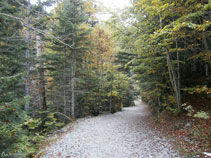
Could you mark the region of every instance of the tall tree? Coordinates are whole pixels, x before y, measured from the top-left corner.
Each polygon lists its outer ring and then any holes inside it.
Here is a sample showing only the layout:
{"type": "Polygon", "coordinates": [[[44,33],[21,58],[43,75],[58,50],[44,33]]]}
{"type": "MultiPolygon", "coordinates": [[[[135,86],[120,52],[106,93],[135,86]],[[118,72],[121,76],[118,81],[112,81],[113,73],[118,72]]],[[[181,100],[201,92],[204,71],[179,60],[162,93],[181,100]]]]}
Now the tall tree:
{"type": "Polygon", "coordinates": [[[30,57],[30,41],[31,43],[30,36],[30,20],[31,8],[31,4],[30,0],[27,1],[27,5],[26,22],[26,32],[25,30],[26,38],[27,47],[26,49],[25,56],[26,60],[25,67],[27,73],[25,79],[25,95],[26,95],[25,110],[27,111],[29,110],[30,96],[30,91],[29,87],[30,83],[30,61],[29,63],[30,57]]]}
{"type": "Polygon", "coordinates": [[[75,116],[75,108],[76,94],[75,96],[76,91],[75,90],[76,82],[77,60],[81,57],[81,53],[83,53],[85,49],[84,44],[84,36],[86,36],[87,32],[81,25],[86,22],[87,22],[88,18],[86,15],[84,2],[83,1],[73,0],[63,0],[59,6],[60,10],[56,10],[55,16],[57,16],[56,24],[53,28],[54,34],[62,39],[65,44],[61,46],[67,57],[71,59],[70,65],[65,65],[65,67],[69,67],[71,71],[70,70],[71,86],[71,114],[74,119],[75,116]]]}

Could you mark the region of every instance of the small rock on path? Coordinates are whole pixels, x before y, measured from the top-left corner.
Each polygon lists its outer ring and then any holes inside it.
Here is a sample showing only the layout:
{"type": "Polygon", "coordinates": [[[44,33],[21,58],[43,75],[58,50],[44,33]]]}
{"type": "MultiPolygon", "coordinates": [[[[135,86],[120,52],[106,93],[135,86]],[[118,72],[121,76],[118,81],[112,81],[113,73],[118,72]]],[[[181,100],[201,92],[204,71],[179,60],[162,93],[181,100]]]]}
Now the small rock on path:
{"type": "Polygon", "coordinates": [[[75,124],[71,130],[67,132],[64,136],[54,144],[49,147],[45,149],[45,153],[41,158],[179,158],[179,154],[174,150],[168,140],[159,136],[159,133],[147,125],[149,113],[145,104],[139,101],[135,107],[123,108],[123,111],[112,114],[102,115],[95,117],[79,120],[75,124]]]}

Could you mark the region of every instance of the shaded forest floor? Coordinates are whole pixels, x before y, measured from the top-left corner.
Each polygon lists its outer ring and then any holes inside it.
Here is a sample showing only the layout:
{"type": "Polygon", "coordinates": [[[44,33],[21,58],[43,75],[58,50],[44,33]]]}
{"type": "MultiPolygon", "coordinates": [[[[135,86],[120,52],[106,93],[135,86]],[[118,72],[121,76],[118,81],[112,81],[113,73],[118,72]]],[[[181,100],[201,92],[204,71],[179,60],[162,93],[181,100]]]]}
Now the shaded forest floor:
{"type": "MultiPolygon", "coordinates": [[[[168,137],[173,138],[174,142],[172,143],[174,143],[176,147],[184,157],[209,157],[204,154],[204,152],[206,152],[211,153],[211,119],[202,119],[196,118],[189,116],[187,116],[187,112],[184,112],[178,115],[175,115],[167,111],[163,111],[160,115],[153,118],[152,122],[152,126],[157,130],[161,131],[161,133],[168,137]]],[[[199,111],[205,111],[209,113],[210,116],[211,108],[211,100],[201,97],[197,96],[188,96],[182,101],[188,103],[192,106],[195,111],[195,113],[199,111]]]]}

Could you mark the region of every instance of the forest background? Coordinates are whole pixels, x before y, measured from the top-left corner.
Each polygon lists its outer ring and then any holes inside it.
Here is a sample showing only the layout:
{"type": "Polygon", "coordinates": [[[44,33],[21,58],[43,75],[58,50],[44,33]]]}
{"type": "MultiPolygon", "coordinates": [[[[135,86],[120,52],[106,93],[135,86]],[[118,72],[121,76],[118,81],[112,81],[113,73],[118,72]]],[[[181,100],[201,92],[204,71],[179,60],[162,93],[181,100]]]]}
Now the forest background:
{"type": "MultiPolygon", "coordinates": [[[[55,0],[39,1],[35,4],[31,4],[30,0],[0,0],[0,105],[0,152],[21,153],[30,156],[34,155],[40,142],[44,139],[47,134],[62,127],[67,123],[77,118],[109,112],[113,113],[120,110],[126,106],[132,106],[135,99],[139,96],[152,107],[157,116],[162,117],[166,111],[177,116],[178,120],[188,113],[188,119],[198,119],[190,126],[199,129],[200,141],[206,145],[209,140],[210,127],[203,127],[210,124],[211,88],[211,53],[210,49],[211,19],[211,0],[197,0],[177,0],[173,1],[167,0],[132,0],[132,5],[124,9],[121,14],[114,12],[108,20],[102,21],[96,17],[96,13],[101,12],[102,8],[94,1],[88,0],[81,1],[77,0],[55,0]],[[56,6],[48,13],[46,8],[52,5],[56,6]]],[[[183,129],[179,124],[178,129],[183,129]]],[[[169,118],[175,118],[172,114],[169,118]]]]}

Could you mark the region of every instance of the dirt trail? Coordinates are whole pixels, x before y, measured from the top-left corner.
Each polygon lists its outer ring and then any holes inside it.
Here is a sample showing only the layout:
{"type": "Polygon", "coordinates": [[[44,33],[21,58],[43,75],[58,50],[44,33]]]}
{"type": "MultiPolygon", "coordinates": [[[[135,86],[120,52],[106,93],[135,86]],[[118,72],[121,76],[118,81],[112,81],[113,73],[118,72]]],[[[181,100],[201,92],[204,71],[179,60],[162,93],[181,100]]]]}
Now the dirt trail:
{"type": "Polygon", "coordinates": [[[175,158],[179,157],[177,152],[173,150],[169,142],[165,139],[160,137],[158,132],[157,132],[152,129],[147,124],[147,120],[149,113],[145,104],[140,102],[134,107],[124,108],[122,112],[118,112],[114,114],[101,115],[97,117],[89,118],[77,121],[73,128],[59,140],[54,144],[47,148],[46,149],[46,153],[43,158],[106,158],[175,158]]]}

